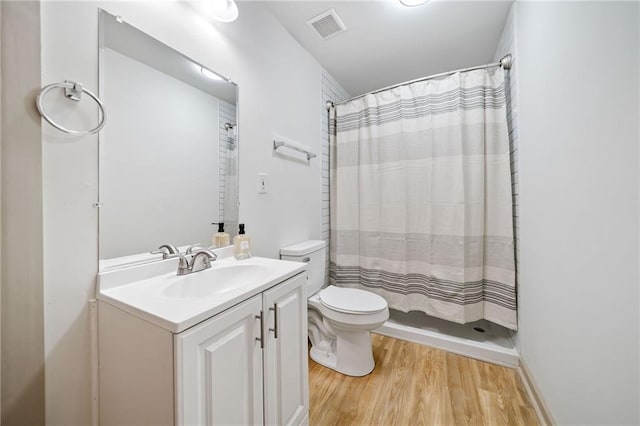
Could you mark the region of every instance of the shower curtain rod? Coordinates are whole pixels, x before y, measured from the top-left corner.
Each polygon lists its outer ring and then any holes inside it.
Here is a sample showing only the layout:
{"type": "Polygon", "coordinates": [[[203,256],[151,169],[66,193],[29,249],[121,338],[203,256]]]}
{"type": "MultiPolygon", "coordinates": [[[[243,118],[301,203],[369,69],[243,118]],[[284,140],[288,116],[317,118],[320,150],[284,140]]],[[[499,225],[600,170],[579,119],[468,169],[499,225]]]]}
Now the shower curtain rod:
{"type": "MultiPolygon", "coordinates": [[[[432,75],[396,84],[379,89],[360,95],[338,102],[339,105],[353,100],[361,98],[367,95],[382,92],[387,90],[421,81],[423,81],[445,76],[461,72],[466,72],[481,69],[499,66],[506,70],[510,70],[513,63],[511,54],[506,54],[500,61],[493,63],[455,70],[432,75]]],[[[329,109],[335,105],[333,101],[327,101],[326,107],[329,109]]]]}

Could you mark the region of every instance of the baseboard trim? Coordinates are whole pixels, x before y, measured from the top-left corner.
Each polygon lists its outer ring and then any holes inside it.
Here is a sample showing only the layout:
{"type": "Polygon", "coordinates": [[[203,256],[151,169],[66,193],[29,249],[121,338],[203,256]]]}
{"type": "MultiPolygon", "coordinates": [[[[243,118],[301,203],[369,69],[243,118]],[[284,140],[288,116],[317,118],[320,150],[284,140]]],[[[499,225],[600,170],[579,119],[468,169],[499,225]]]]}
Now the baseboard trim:
{"type": "Polygon", "coordinates": [[[533,379],[527,366],[523,359],[521,358],[517,370],[526,391],[530,399],[539,421],[544,426],[552,426],[556,425],[544,400],[540,392],[538,387],[533,379]]]}

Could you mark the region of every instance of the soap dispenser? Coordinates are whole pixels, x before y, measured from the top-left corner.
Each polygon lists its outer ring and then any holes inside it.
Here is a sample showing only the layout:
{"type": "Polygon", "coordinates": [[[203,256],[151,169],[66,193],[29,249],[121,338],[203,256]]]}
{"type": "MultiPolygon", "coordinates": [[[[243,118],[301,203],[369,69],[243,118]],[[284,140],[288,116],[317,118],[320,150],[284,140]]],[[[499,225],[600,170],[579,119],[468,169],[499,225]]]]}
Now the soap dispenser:
{"type": "Polygon", "coordinates": [[[239,224],[239,231],[237,236],[235,236],[233,240],[234,244],[234,255],[237,260],[245,259],[250,257],[250,237],[245,234],[245,224],[239,224]]]}
{"type": "Polygon", "coordinates": [[[224,231],[224,222],[218,223],[212,223],[212,225],[218,225],[218,232],[213,235],[212,243],[213,247],[218,248],[224,247],[230,245],[230,235],[224,231]]]}

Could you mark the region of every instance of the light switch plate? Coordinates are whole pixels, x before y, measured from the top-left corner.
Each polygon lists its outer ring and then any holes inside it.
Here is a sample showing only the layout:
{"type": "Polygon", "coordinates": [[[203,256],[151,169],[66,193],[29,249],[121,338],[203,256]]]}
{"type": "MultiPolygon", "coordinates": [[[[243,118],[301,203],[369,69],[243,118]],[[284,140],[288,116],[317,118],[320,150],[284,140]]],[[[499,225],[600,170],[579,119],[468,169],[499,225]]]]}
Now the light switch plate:
{"type": "Polygon", "coordinates": [[[257,190],[258,194],[264,194],[268,193],[268,174],[264,173],[258,173],[257,190]]]}

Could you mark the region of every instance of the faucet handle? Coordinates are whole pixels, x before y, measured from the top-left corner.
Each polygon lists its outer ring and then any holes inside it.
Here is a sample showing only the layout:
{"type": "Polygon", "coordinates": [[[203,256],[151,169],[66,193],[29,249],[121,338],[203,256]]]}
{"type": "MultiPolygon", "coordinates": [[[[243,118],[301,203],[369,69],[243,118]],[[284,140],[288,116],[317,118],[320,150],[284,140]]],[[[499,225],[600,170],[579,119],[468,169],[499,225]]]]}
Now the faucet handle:
{"type": "Polygon", "coordinates": [[[179,254],[179,250],[174,245],[170,244],[164,244],[159,247],[160,250],[165,249],[167,249],[168,253],[171,254],[175,255],[179,254]]]}
{"type": "Polygon", "coordinates": [[[170,244],[164,244],[160,246],[159,246],[157,250],[149,252],[152,254],[161,254],[163,255],[163,259],[166,259],[175,257],[179,255],[179,253],[178,249],[174,246],[170,244]]]}
{"type": "Polygon", "coordinates": [[[191,245],[186,249],[185,255],[186,253],[188,255],[193,254],[195,248],[196,249],[201,248],[201,244],[200,243],[196,243],[191,245]]]}
{"type": "Polygon", "coordinates": [[[200,248],[195,249],[194,254],[196,255],[202,253],[210,260],[214,260],[213,261],[217,260],[218,255],[214,252],[213,252],[211,247],[210,247],[206,249],[200,248]]]}
{"type": "Polygon", "coordinates": [[[197,272],[211,267],[211,261],[215,261],[217,258],[216,254],[207,249],[196,249],[189,265],[190,272],[197,272]]]}

